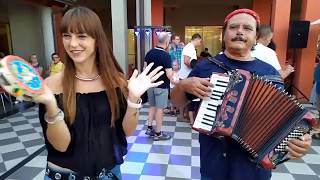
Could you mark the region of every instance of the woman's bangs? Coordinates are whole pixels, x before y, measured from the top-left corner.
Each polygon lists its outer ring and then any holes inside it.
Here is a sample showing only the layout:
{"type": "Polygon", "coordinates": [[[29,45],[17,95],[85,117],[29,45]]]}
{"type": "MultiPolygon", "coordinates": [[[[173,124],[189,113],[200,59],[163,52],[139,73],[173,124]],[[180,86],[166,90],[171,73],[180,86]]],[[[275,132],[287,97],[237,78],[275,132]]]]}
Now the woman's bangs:
{"type": "Polygon", "coordinates": [[[88,17],[84,16],[82,17],[78,15],[72,14],[67,14],[63,19],[61,25],[61,33],[70,33],[83,34],[85,33],[93,37],[93,30],[94,28],[92,23],[90,23],[90,21],[88,17]]]}
{"type": "Polygon", "coordinates": [[[64,18],[61,25],[61,33],[80,33],[78,34],[86,33],[85,26],[81,23],[83,23],[80,19],[79,17],[69,16],[70,17],[64,17],[64,18]]]}

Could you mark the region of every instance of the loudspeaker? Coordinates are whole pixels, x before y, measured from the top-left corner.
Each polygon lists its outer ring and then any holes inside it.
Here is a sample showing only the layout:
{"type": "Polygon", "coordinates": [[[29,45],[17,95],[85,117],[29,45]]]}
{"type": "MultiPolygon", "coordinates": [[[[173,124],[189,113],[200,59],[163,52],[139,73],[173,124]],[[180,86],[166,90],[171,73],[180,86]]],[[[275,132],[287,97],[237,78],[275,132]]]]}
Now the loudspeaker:
{"type": "Polygon", "coordinates": [[[310,25],[310,21],[291,21],[288,36],[288,47],[291,48],[306,48],[307,46],[309,30],[310,25]]]}

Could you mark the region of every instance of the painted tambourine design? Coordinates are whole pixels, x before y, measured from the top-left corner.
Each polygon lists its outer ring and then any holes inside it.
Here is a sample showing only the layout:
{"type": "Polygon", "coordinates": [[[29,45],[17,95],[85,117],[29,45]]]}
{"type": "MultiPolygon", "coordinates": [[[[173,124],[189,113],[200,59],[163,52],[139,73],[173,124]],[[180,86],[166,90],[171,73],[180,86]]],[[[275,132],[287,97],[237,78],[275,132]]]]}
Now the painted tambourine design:
{"type": "Polygon", "coordinates": [[[36,69],[35,69],[28,63],[23,59],[17,56],[10,55],[3,58],[0,62],[0,84],[6,91],[12,95],[28,101],[32,100],[35,97],[43,93],[44,92],[43,79],[39,74],[36,69]]]}

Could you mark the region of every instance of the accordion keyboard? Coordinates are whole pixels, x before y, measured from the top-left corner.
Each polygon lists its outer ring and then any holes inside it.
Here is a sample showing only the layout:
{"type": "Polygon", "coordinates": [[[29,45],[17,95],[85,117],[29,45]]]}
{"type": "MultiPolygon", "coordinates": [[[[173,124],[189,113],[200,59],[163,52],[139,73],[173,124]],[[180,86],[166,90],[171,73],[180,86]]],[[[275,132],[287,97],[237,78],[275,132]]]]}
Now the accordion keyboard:
{"type": "Polygon", "coordinates": [[[304,132],[297,129],[296,129],[290,133],[275,149],[276,152],[280,151],[281,152],[287,151],[286,148],[288,145],[289,140],[293,139],[297,139],[303,136],[304,134],[304,132]]]}
{"type": "Polygon", "coordinates": [[[225,75],[213,74],[211,77],[210,81],[213,85],[213,87],[211,93],[209,97],[203,100],[198,111],[198,112],[197,116],[193,125],[193,128],[198,129],[209,132],[212,128],[214,124],[218,107],[219,106],[221,105],[223,97],[227,89],[229,82],[229,76],[225,75]]]}

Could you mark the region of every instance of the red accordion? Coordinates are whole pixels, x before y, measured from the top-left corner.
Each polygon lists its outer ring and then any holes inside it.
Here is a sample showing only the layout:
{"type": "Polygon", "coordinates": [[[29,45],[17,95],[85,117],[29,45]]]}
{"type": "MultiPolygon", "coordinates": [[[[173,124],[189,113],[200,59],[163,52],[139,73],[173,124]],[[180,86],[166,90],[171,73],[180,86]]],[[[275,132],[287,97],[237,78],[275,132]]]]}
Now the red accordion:
{"type": "Polygon", "coordinates": [[[230,137],[240,143],[252,156],[252,160],[264,168],[269,169],[275,168],[277,164],[284,162],[287,151],[285,149],[289,140],[294,138],[298,138],[309,132],[316,123],[316,121],[311,114],[298,103],[294,96],[289,95],[274,85],[268,80],[245,71],[241,70],[237,70],[229,75],[216,73],[212,74],[211,81],[213,85],[212,93],[208,99],[204,99],[201,104],[193,127],[197,131],[211,135],[221,135],[230,137]]]}

